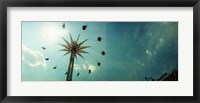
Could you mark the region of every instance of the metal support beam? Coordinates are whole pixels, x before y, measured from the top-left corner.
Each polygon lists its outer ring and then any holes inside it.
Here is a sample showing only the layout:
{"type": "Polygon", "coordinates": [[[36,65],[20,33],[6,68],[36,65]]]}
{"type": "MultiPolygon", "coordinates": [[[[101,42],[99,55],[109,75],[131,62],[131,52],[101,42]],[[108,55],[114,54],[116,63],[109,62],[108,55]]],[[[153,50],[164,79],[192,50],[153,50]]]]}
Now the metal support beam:
{"type": "Polygon", "coordinates": [[[74,50],[71,54],[68,68],[67,76],[66,81],[72,81],[72,77],[73,73],[74,61],[75,54],[74,50]]]}

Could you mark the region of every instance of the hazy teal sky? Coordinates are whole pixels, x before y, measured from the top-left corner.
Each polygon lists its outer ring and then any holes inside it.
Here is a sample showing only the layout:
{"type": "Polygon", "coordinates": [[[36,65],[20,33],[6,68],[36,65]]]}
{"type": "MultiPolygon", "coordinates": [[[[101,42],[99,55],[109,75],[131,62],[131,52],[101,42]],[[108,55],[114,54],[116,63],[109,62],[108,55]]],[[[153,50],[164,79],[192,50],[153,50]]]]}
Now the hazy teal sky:
{"type": "Polygon", "coordinates": [[[149,77],[158,78],[166,72],[169,73],[178,66],[178,22],[22,22],[22,81],[64,81],[66,78],[65,72],[67,71],[68,67],[69,59],[69,55],[63,57],[64,52],[58,50],[64,48],[57,43],[64,43],[61,37],[63,37],[70,42],[69,32],[75,40],[80,33],[80,37],[79,41],[84,41],[82,40],[89,39],[83,45],[92,47],[85,50],[89,52],[89,54],[83,54],[84,58],[79,57],[75,62],[73,76],[73,80],[77,80],[86,81],[90,80],[95,81],[143,81],[146,79],[143,77],[149,77]],[[83,25],[87,25],[88,27],[85,31],[81,29],[83,25]],[[98,36],[102,37],[101,43],[96,40],[98,36]],[[106,51],[106,55],[102,57],[101,52],[101,51],[106,51]],[[101,67],[97,66],[97,62],[101,62],[101,67]],[[88,74],[89,69],[92,70],[92,74],[88,74]],[[65,29],[62,28],[63,23],[65,23],[65,29]],[[44,58],[49,58],[49,61],[45,61],[44,58]],[[52,68],[57,65],[57,70],[52,68]],[[47,49],[44,50],[40,47],[44,47],[47,49]],[[81,74],[77,77],[77,73],[81,74]]]}

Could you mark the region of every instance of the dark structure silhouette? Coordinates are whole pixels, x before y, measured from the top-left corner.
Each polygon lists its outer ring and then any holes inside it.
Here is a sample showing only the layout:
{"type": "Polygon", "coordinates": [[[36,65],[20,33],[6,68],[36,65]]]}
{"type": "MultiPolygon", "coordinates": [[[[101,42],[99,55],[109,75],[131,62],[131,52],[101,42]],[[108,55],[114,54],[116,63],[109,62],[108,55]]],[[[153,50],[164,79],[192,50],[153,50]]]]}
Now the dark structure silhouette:
{"type": "Polygon", "coordinates": [[[163,81],[178,81],[178,70],[173,70],[171,74],[164,78],[163,81]]]}
{"type": "Polygon", "coordinates": [[[160,78],[156,79],[155,79],[151,77],[149,78],[145,77],[145,80],[148,81],[178,81],[178,71],[179,70],[175,69],[168,75],[168,73],[164,73],[160,78]]]}

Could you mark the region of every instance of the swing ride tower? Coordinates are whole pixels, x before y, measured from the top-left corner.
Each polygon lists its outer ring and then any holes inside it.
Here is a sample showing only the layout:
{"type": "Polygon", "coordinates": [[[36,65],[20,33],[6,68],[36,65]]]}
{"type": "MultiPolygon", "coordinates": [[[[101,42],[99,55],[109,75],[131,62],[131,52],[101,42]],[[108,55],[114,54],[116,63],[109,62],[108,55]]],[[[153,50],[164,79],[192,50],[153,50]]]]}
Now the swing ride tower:
{"type": "Polygon", "coordinates": [[[70,39],[71,41],[69,42],[65,39],[63,37],[63,39],[65,42],[65,44],[59,44],[65,48],[60,50],[60,51],[64,51],[66,53],[62,56],[68,55],[66,54],[70,54],[70,57],[68,69],[66,75],[67,73],[66,81],[72,81],[73,71],[75,57],[77,60],[77,55],[83,58],[84,58],[82,55],[82,53],[89,53],[83,50],[87,48],[91,46],[83,46],[81,45],[87,41],[87,39],[79,43],[78,42],[80,35],[79,33],[77,40],[75,42],[72,38],[70,33],[69,36],[70,34],[70,39]]]}
{"type": "Polygon", "coordinates": [[[66,80],[67,81],[72,81],[72,77],[74,64],[74,60],[75,52],[72,52],[70,56],[70,59],[68,69],[66,80]]]}

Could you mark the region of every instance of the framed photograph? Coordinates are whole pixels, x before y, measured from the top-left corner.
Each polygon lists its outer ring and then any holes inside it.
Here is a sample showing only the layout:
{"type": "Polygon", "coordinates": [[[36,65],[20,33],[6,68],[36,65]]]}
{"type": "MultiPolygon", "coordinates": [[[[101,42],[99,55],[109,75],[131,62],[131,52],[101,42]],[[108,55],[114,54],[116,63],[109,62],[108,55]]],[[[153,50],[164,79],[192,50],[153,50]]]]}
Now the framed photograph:
{"type": "Polygon", "coordinates": [[[86,0],[36,0],[32,1],[18,0],[1,1],[0,5],[1,41],[0,45],[1,49],[0,88],[1,94],[1,103],[7,103],[48,102],[63,103],[74,102],[78,103],[87,102],[99,102],[103,101],[110,102],[126,102],[147,103],[151,102],[172,103],[199,103],[199,83],[200,77],[198,61],[199,40],[199,17],[200,4],[199,0],[124,0],[126,1],[118,0],[113,1],[109,0],[98,1],[86,0]]]}

